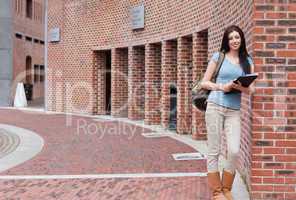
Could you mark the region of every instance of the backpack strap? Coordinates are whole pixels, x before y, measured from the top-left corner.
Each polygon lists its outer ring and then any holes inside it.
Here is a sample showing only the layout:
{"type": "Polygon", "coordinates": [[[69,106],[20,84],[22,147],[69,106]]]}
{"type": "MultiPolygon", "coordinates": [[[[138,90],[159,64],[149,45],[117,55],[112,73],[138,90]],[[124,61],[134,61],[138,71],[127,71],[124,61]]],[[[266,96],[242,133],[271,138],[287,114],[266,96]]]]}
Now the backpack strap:
{"type": "Polygon", "coordinates": [[[219,57],[217,62],[217,66],[215,71],[212,77],[212,82],[213,82],[215,83],[220,70],[225,57],[225,53],[223,52],[219,52],[219,57]]]}

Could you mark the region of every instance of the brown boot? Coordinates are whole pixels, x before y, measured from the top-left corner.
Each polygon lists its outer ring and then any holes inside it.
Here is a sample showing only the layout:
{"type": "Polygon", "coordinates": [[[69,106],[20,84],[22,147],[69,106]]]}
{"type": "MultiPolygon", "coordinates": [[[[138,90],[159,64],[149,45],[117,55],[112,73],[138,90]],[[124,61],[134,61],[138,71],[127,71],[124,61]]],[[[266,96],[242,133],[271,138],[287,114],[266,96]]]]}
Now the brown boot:
{"type": "Polygon", "coordinates": [[[224,195],[222,189],[222,184],[220,180],[220,176],[219,172],[210,172],[212,173],[208,173],[208,182],[210,189],[212,193],[212,200],[227,200],[224,195]]]}
{"type": "Polygon", "coordinates": [[[223,187],[222,189],[224,194],[227,199],[228,200],[233,200],[233,198],[231,192],[232,187],[235,175],[235,173],[233,174],[224,170],[223,169],[222,182],[223,187]]]}

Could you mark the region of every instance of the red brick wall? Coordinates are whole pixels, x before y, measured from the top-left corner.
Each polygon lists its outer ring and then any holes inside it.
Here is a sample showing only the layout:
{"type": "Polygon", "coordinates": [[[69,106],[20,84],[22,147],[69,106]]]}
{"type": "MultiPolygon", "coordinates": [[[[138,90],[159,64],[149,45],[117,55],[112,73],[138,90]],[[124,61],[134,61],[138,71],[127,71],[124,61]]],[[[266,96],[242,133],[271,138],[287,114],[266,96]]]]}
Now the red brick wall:
{"type": "Polygon", "coordinates": [[[137,46],[133,47],[129,47],[129,61],[128,81],[129,79],[128,86],[128,118],[131,119],[135,120],[144,119],[145,105],[145,46],[137,46]]]}
{"type": "Polygon", "coordinates": [[[162,44],[159,43],[155,44],[147,44],[145,47],[145,114],[144,112],[145,118],[145,123],[150,124],[160,124],[161,120],[160,118],[161,116],[160,109],[161,111],[161,103],[160,105],[161,95],[161,45],[162,44]]]}
{"type": "Polygon", "coordinates": [[[282,199],[289,200],[296,199],[296,155],[296,123],[295,119],[296,115],[296,48],[295,44],[296,38],[296,1],[278,1],[270,2],[257,0],[255,3],[254,24],[254,46],[256,70],[260,75],[260,79],[256,85],[256,92],[252,104],[253,110],[252,133],[253,137],[252,172],[252,192],[254,199],[282,199]]]}
{"type": "Polygon", "coordinates": [[[177,105],[177,132],[183,134],[187,134],[191,133],[192,129],[192,111],[191,96],[192,74],[192,37],[178,37],[177,66],[177,100],[178,98],[177,105]]]}
{"type": "MultiPolygon", "coordinates": [[[[33,6],[33,15],[32,19],[26,18],[26,5],[24,0],[13,0],[13,9],[14,13],[13,18],[13,31],[12,35],[13,39],[13,74],[14,84],[16,85],[17,82],[24,82],[25,77],[26,63],[26,57],[29,56],[32,58],[32,72],[31,70],[32,79],[33,81],[34,73],[34,65],[44,65],[44,45],[39,43],[34,42],[34,38],[43,41],[44,41],[44,4],[43,0],[35,0],[33,6]],[[22,39],[16,38],[15,33],[18,33],[22,35],[22,39]],[[26,41],[26,36],[32,37],[32,41],[26,41]]],[[[34,84],[33,89],[33,98],[44,98],[44,82],[36,81],[38,82],[31,82],[34,84]]]]}
{"type": "MultiPolygon", "coordinates": [[[[64,83],[64,78],[67,75],[63,73],[63,69],[61,66],[65,65],[64,60],[66,53],[63,46],[64,40],[59,43],[53,43],[49,45],[48,52],[48,71],[47,75],[48,83],[47,88],[48,86],[48,93],[46,97],[47,99],[47,109],[50,111],[64,111],[64,100],[63,96],[65,96],[63,89],[64,83]]],[[[61,36],[63,39],[64,25],[64,5],[62,0],[57,0],[54,2],[48,0],[48,31],[52,27],[61,27],[61,36]]]]}
{"type": "Polygon", "coordinates": [[[93,105],[93,114],[106,114],[106,109],[105,104],[106,106],[105,95],[105,86],[106,66],[106,52],[104,51],[99,51],[94,53],[94,69],[93,73],[94,75],[93,83],[94,97],[93,101],[95,102],[93,105]]]}
{"type": "Polygon", "coordinates": [[[111,104],[111,115],[116,116],[123,117],[127,117],[128,115],[128,48],[122,48],[118,49],[112,49],[112,65],[111,74],[112,72],[111,99],[112,103],[111,104]]]}

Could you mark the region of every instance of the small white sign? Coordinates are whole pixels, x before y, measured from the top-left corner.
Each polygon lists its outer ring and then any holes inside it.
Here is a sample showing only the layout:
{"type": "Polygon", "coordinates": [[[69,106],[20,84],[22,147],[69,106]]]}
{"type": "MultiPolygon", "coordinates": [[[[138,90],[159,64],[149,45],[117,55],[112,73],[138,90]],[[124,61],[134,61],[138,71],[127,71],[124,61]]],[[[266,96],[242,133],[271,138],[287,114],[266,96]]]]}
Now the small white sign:
{"type": "Polygon", "coordinates": [[[54,28],[50,29],[49,37],[49,41],[52,42],[59,42],[60,40],[60,28],[54,28]]]}
{"type": "Polygon", "coordinates": [[[168,137],[169,135],[168,134],[160,133],[150,132],[152,133],[142,133],[142,137],[143,136],[147,138],[155,138],[168,137]]]}
{"type": "Polygon", "coordinates": [[[145,11],[143,3],[142,5],[137,6],[131,9],[132,23],[132,29],[137,29],[144,28],[145,15],[145,11]]]}
{"type": "Polygon", "coordinates": [[[206,156],[198,152],[194,153],[182,153],[172,154],[175,161],[176,160],[202,160],[206,159],[206,156]]]}
{"type": "Polygon", "coordinates": [[[27,107],[27,100],[25,95],[24,84],[21,82],[17,84],[16,95],[15,93],[14,103],[14,107],[20,108],[21,107],[27,107]]]}

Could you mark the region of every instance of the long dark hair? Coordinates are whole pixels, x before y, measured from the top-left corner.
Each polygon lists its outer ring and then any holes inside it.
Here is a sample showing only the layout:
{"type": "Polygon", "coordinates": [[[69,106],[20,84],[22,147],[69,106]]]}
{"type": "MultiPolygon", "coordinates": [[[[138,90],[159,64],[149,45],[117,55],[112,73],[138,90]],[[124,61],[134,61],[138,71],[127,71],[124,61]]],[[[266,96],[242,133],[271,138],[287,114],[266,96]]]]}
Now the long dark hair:
{"type": "Polygon", "coordinates": [[[237,26],[236,25],[232,25],[228,27],[227,27],[224,33],[221,46],[220,51],[226,53],[230,51],[229,42],[229,34],[233,32],[234,31],[238,32],[241,38],[241,44],[239,50],[239,61],[242,68],[245,73],[248,74],[250,73],[250,64],[247,59],[248,56],[249,58],[249,55],[246,48],[246,44],[244,34],[242,30],[237,26]]]}

